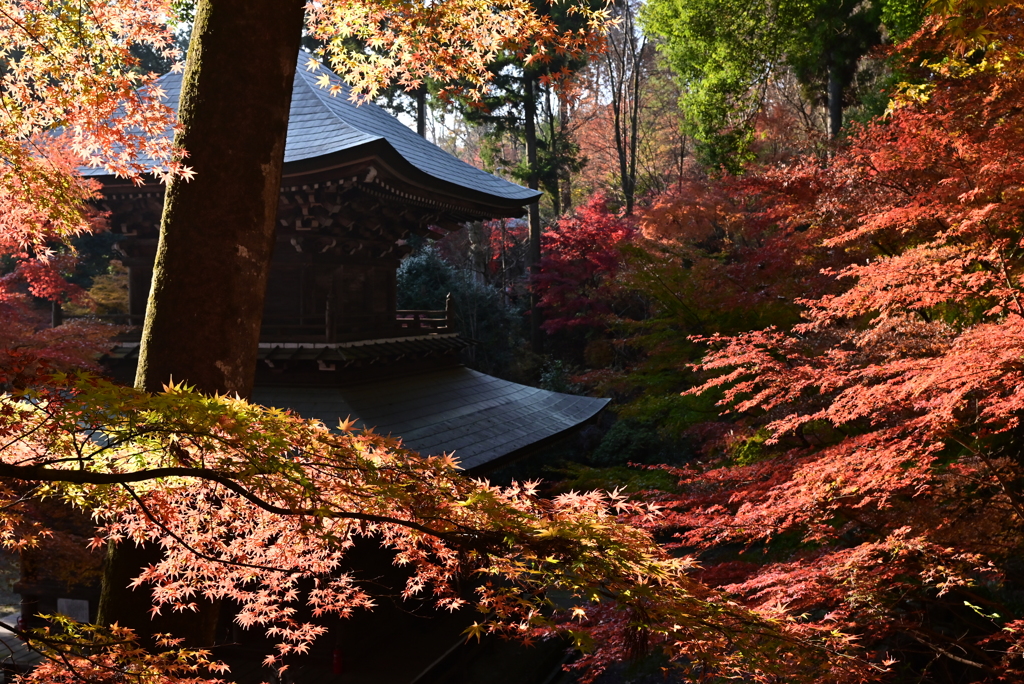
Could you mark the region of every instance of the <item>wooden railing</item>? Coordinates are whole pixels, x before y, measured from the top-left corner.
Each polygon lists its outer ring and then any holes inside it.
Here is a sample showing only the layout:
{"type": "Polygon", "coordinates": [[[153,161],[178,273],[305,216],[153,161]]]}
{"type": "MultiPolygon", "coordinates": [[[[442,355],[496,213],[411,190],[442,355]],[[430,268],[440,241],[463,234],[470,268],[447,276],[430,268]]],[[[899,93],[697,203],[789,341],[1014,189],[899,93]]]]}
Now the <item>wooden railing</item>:
{"type": "Polygon", "coordinates": [[[262,337],[273,339],[309,339],[316,337],[329,342],[448,332],[455,332],[453,311],[449,308],[442,310],[395,310],[393,318],[379,314],[348,314],[329,321],[301,324],[296,321],[264,320],[262,327],[262,337]]]}
{"type": "Polygon", "coordinates": [[[396,321],[402,329],[419,330],[439,331],[443,330],[455,332],[454,312],[451,295],[447,294],[444,310],[396,310],[396,321]]]}
{"type": "Polygon", "coordinates": [[[396,321],[399,327],[406,330],[421,330],[431,332],[453,329],[454,327],[448,317],[446,310],[398,310],[396,314],[396,321]]]}

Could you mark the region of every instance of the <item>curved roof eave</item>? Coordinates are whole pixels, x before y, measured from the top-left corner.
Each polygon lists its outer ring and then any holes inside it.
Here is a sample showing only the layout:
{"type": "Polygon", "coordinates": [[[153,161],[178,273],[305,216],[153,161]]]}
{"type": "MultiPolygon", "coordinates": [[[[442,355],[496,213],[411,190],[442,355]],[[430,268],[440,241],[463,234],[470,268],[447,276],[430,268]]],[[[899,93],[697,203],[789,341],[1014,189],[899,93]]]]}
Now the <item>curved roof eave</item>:
{"type": "Polygon", "coordinates": [[[477,210],[490,209],[504,216],[514,217],[520,215],[524,206],[540,196],[540,191],[531,199],[507,198],[493,195],[441,179],[426,173],[412,164],[385,139],[377,139],[352,148],[308,159],[286,162],[283,169],[282,187],[310,184],[310,179],[330,175],[331,171],[350,168],[361,162],[382,168],[378,169],[424,193],[427,197],[443,199],[450,198],[459,202],[469,202],[476,206],[477,210]]]}
{"type": "MultiPolygon", "coordinates": [[[[304,52],[295,74],[283,173],[283,185],[303,183],[298,177],[318,175],[362,161],[377,159],[398,179],[425,193],[441,195],[495,210],[501,216],[514,215],[539,198],[541,193],[512,183],[464,162],[421,137],[383,109],[371,103],[355,104],[349,100],[350,91],[338,77],[322,67],[315,73],[303,68],[301,60],[310,56],[304,52]],[[333,96],[316,81],[323,76],[340,88],[333,96]]],[[[159,78],[158,82],[176,108],[183,75],[172,73],[159,78]]],[[[128,193],[129,182],[106,173],[101,169],[83,168],[82,173],[109,186],[123,185],[128,193]]]]}

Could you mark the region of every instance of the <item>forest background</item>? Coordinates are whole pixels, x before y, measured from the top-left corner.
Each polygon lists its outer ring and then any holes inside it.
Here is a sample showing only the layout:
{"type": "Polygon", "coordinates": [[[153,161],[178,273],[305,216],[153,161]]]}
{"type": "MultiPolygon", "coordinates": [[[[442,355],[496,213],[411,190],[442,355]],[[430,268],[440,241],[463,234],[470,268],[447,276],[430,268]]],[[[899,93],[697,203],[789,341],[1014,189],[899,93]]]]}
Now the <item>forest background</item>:
{"type": "MultiPolygon", "coordinates": [[[[1022,236],[1017,162],[1020,6],[1009,4],[650,2],[619,6],[606,51],[593,57],[561,88],[546,81],[539,128],[546,228],[541,271],[530,280],[544,314],[544,355],[527,354],[520,339],[500,361],[496,339],[478,366],[525,381],[538,379],[549,389],[613,396],[614,424],[554,477],[562,488],[622,487],[671,511],[652,526],[679,552],[698,556],[701,580],[755,606],[778,608],[801,622],[850,632],[893,681],[1016,681],[1023,675],[1017,638],[1021,628],[1019,381],[1019,258],[1022,236]]],[[[522,223],[477,226],[416,255],[403,266],[407,293],[427,290],[424,283],[444,271],[524,306],[507,264],[522,270],[522,223]]],[[[479,127],[471,116],[437,132],[438,142],[478,163],[527,181],[522,141],[511,126],[479,127]]],[[[489,328],[463,294],[465,328],[482,339],[508,324],[489,328]]]]}
{"type": "MultiPolygon", "coordinates": [[[[467,161],[546,191],[537,218],[476,224],[435,243],[419,245],[400,270],[401,307],[438,309],[450,291],[463,334],[479,341],[465,362],[490,373],[556,390],[614,397],[613,417],[548,477],[547,495],[598,488],[616,491],[619,522],[649,535],[671,559],[694,558],[684,576],[699,583],[704,617],[725,605],[749,612],[685,640],[664,625],[688,610],[658,614],[658,592],[611,620],[604,605],[568,617],[601,646],[576,661],[591,674],[624,657],[657,671],[673,662],[699,678],[742,672],[761,681],[1015,682],[1024,677],[1024,568],[1021,564],[1024,478],[1019,419],[1022,406],[1021,209],[1021,5],[1013,3],[734,2],[727,0],[614,4],[605,48],[539,63],[512,52],[492,65],[482,103],[428,77],[410,94],[388,90],[382,102],[415,118],[419,100],[431,109],[423,124],[429,137],[467,161]],[[530,223],[543,229],[540,265],[530,274],[530,223]],[[750,654],[783,650],[796,643],[775,669],[750,654]],[[530,331],[531,296],[535,299],[541,336],[530,331]],[[742,641],[767,626],[774,631],[769,641],[742,641]],[[625,635],[641,626],[643,649],[625,635]]],[[[123,287],[108,233],[92,232],[44,255],[9,249],[2,283],[7,317],[2,380],[8,389],[37,387],[43,371],[92,368],[105,331],[89,316],[119,311],[123,287]],[[45,323],[56,309],[47,301],[75,319],[57,328],[45,323]]],[[[446,587],[448,566],[431,560],[419,579],[446,587]]],[[[443,463],[416,469],[417,482],[447,482],[443,463]]],[[[153,49],[136,54],[154,72],[171,66],[153,49]]],[[[597,516],[609,502],[562,499],[597,516]]],[[[514,510],[532,495],[500,494],[514,510]]],[[[106,534],[132,535],[131,529],[107,521],[106,534]]],[[[8,234],[25,218],[8,213],[8,234]]],[[[406,552],[429,555],[406,539],[406,552]]]]}

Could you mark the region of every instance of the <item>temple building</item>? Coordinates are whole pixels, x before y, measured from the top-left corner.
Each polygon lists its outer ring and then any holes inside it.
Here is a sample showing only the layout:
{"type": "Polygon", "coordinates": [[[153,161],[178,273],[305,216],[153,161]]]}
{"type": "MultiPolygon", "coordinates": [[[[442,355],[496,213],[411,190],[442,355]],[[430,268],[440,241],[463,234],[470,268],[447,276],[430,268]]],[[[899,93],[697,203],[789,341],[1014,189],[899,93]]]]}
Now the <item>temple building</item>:
{"type": "MultiPolygon", "coordinates": [[[[609,401],[550,392],[509,382],[461,366],[460,350],[474,343],[458,334],[453,311],[398,311],[396,305],[396,272],[410,236],[438,237],[471,221],[520,215],[540,195],[462,162],[416,134],[386,111],[370,103],[357,105],[349,100],[347,87],[335,97],[316,83],[322,73],[302,69],[309,56],[303,55],[295,76],[278,215],[279,222],[263,318],[254,400],[334,425],[347,416],[357,417],[361,425],[402,438],[407,447],[429,455],[453,451],[463,468],[479,475],[563,436],[595,416],[609,401]]],[[[164,187],[155,181],[139,187],[95,169],[82,170],[102,183],[103,201],[129,273],[129,324],[142,325],[157,244],[164,187]]],[[[132,377],[139,343],[125,339],[108,355],[116,375],[132,377]]],[[[171,103],[177,103],[182,75],[171,73],[158,81],[171,103]]]]}

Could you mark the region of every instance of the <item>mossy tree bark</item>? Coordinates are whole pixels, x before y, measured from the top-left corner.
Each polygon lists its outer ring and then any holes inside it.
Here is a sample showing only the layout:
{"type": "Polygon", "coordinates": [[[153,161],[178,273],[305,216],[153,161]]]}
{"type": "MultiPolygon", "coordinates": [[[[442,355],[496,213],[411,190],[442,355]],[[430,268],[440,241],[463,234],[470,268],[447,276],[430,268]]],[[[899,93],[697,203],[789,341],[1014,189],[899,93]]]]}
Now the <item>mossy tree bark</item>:
{"type": "Polygon", "coordinates": [[[269,262],[273,243],[290,102],[303,21],[304,0],[202,0],[198,7],[182,85],[177,143],[190,153],[186,161],[197,173],[190,183],[176,178],[167,187],[159,243],[145,322],[136,385],[154,392],[171,379],[184,381],[204,392],[237,392],[244,397],[251,393],[269,262]]]}
{"type": "MultiPolygon", "coordinates": [[[[171,380],[185,382],[203,392],[251,395],[267,277],[273,244],[292,86],[301,39],[305,0],[200,0],[187,57],[180,102],[177,143],[189,153],[186,163],[196,171],[194,181],[173,180],[167,187],[157,256],[144,327],[136,386],[154,392],[171,380]]],[[[129,590],[126,585],[148,564],[159,559],[158,549],[123,543],[108,550],[98,621],[132,627],[146,642],[152,633],[168,632],[187,637],[192,645],[208,645],[214,641],[218,607],[209,603],[197,613],[150,619],[151,593],[148,589],[129,590]]]]}

